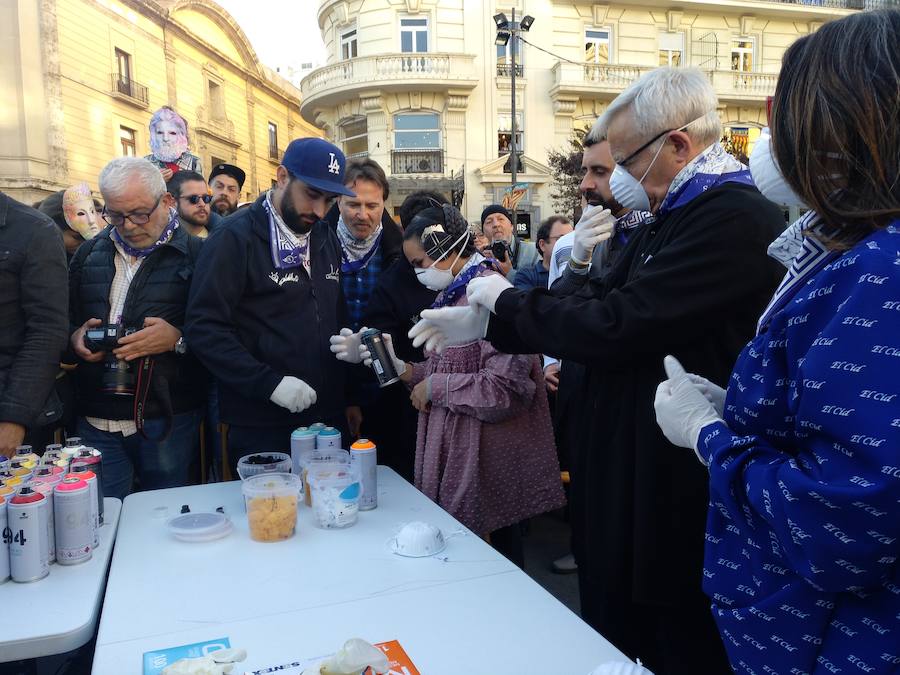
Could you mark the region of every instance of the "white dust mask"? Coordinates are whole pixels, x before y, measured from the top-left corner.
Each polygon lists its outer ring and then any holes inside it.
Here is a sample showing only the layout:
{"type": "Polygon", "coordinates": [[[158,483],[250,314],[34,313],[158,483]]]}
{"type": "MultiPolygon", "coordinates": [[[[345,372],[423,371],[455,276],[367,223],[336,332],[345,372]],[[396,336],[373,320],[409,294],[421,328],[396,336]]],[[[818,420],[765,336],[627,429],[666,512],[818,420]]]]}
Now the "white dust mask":
{"type": "Polygon", "coordinates": [[[418,282],[430,290],[439,292],[445,289],[453,282],[454,274],[450,271],[459,259],[469,237],[469,233],[467,230],[463,235],[458,238],[451,246],[449,251],[438,258],[432,265],[427,268],[416,268],[415,272],[418,282]],[[446,269],[440,269],[435,267],[436,264],[445,258],[460,241],[464,241],[459,253],[450,268],[446,269]]]}
{"type": "Polygon", "coordinates": [[[749,158],[749,166],[752,178],[756,186],[765,198],[777,204],[789,206],[805,206],[802,200],[789,186],[777,165],[771,149],[771,138],[769,128],[765,127],[762,131],[760,136],[756,142],[749,158]]]}

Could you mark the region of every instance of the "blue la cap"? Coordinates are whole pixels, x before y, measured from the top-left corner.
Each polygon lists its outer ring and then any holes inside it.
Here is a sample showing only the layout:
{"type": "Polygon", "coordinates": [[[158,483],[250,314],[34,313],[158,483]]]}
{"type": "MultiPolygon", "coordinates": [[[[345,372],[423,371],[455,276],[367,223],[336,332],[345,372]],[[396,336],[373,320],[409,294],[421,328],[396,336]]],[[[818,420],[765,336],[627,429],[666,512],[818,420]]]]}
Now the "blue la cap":
{"type": "Polygon", "coordinates": [[[285,150],[281,163],[291,174],[311,187],[324,192],[340,194],[353,197],[357,195],[344,186],[346,159],[344,153],[334,145],[320,138],[312,137],[293,140],[285,150]]]}

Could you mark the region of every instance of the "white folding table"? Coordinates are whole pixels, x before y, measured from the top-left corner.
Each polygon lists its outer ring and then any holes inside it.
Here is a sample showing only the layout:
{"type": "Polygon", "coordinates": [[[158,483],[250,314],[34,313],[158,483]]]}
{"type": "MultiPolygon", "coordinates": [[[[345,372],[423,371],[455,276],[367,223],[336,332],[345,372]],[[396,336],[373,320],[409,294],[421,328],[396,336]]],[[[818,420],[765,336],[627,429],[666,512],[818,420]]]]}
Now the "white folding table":
{"type": "Polygon", "coordinates": [[[100,544],[88,562],[73,566],[51,565],[49,576],[35,582],[22,584],[9,581],[0,586],[0,662],[5,662],[60,654],[80,647],[89,641],[95,630],[122,503],[116,498],[104,498],[104,523],[100,530],[100,544]]]}
{"type": "Polygon", "coordinates": [[[375,642],[398,640],[424,675],[456,674],[464,664],[479,664],[472,672],[511,673],[587,673],[604,660],[626,660],[620,652],[496,551],[386,467],[378,467],[379,507],[360,514],[358,524],[343,530],[316,529],[311,510],[301,505],[297,534],[286,542],[260,543],[250,540],[238,482],[136,493],[126,498],[102,614],[93,669],[95,675],[141,674],[143,652],[225,637],[249,654],[236,673],[333,652],[352,636],[375,642]],[[192,511],[212,511],[221,506],[234,522],[234,532],[222,540],[197,544],[179,542],[168,535],[157,509],[164,507],[175,516],[186,503],[192,511]],[[403,523],[418,519],[437,525],[449,537],[446,551],[432,558],[402,558],[390,552],[386,542],[403,523]]]}

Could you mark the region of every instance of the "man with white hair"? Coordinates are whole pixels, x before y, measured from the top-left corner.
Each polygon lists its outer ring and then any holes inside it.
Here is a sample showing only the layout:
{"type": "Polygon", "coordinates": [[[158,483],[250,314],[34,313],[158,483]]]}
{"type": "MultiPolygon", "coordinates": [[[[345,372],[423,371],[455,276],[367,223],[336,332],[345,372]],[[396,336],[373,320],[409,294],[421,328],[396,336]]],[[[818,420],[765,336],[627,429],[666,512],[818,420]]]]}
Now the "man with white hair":
{"type": "MultiPolygon", "coordinates": [[[[767,258],[766,248],[784,226],[782,213],[757,192],[745,167],[727,154],[718,142],[721,132],[716,97],[704,73],[694,69],[659,68],[643,76],[611,103],[598,124],[616,163],[610,182],[612,197],[624,208],[652,212],[656,218],[633,231],[614,268],[602,279],[591,279],[573,295],[561,297],[552,290],[518,291],[497,275],[469,284],[469,307],[422,312],[423,321],[412,330],[417,342],[436,348],[482,335],[506,352],[541,352],[586,365],[585,381],[580,392],[580,462],[573,487],[572,514],[583,618],[624,652],[640,659],[656,673],[716,674],[730,671],[702,589],[704,529],[708,496],[706,471],[670,445],[654,423],[653,401],[665,354],[675,354],[691,372],[710,373],[713,380],[724,386],[737,354],[754,333],[755,323],[779,280],[778,264],[767,258]]],[[[611,220],[598,217],[585,222],[589,245],[613,234],[611,220]]],[[[574,251],[569,266],[576,272],[587,269],[591,251],[574,251]]],[[[742,565],[745,560],[722,561],[724,565],[742,565]]]]}
{"type": "Polygon", "coordinates": [[[76,430],[84,443],[103,452],[103,492],[108,496],[123,498],[131,492],[135,474],[142,489],[154,489],[186,485],[197,442],[201,415],[206,396],[206,372],[188,349],[182,333],[191,278],[201,242],[180,226],[173,197],[167,191],[160,171],[146,159],[125,157],[112,160],[100,173],[99,182],[105,205],[101,214],[109,227],[79,248],[70,265],[70,302],[71,346],[79,361],[75,374],[79,418],[76,430]]]}

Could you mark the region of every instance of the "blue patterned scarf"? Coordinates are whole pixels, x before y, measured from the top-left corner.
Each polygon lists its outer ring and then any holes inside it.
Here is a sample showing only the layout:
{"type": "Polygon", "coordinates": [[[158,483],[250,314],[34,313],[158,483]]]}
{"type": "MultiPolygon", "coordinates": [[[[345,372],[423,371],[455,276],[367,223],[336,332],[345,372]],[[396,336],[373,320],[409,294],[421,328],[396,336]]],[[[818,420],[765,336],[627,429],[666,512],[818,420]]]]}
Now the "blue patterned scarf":
{"type": "Polygon", "coordinates": [[[446,289],[439,293],[430,309],[436,309],[454,305],[465,293],[469,282],[486,270],[500,271],[494,259],[488,259],[476,252],[470,258],[457,276],[446,289]]]}
{"type": "Polygon", "coordinates": [[[131,246],[125,242],[115,227],[110,230],[110,236],[117,245],[128,255],[137,258],[144,258],[160,247],[164,245],[170,241],[175,231],[180,226],[176,209],[169,209],[169,221],[158,239],[150,246],[144,249],[138,249],[131,246]]]}
{"type": "Polygon", "coordinates": [[[308,267],[309,241],[310,234],[298,234],[291,231],[277,212],[271,200],[272,190],[268,190],[263,203],[269,218],[269,231],[270,245],[273,263],[276,269],[289,269],[301,266],[308,267]]]}
{"type": "Polygon", "coordinates": [[[363,240],[359,240],[354,236],[345,223],[342,216],[339,216],[336,231],[341,245],[342,259],[341,271],[347,274],[354,274],[366,267],[378,249],[383,233],[383,226],[380,222],[378,227],[370,236],[363,240]]]}
{"type": "Polygon", "coordinates": [[[660,217],[668,212],[684,206],[705,192],[721,184],[731,182],[754,186],[749,169],[725,151],[719,143],[714,143],[702,152],[682,169],[675,177],[658,211],[660,217]]]}
{"type": "Polygon", "coordinates": [[[766,330],[773,316],[794,296],[798,289],[806,283],[807,279],[819,271],[828,263],[837,258],[840,254],[827,248],[809,233],[821,230],[822,224],[816,212],[810,210],[789,227],[770,246],[768,250],[769,255],[785,264],[786,255],[793,254],[788,266],[788,270],[772,299],[757,323],[757,335],[766,330]]]}

